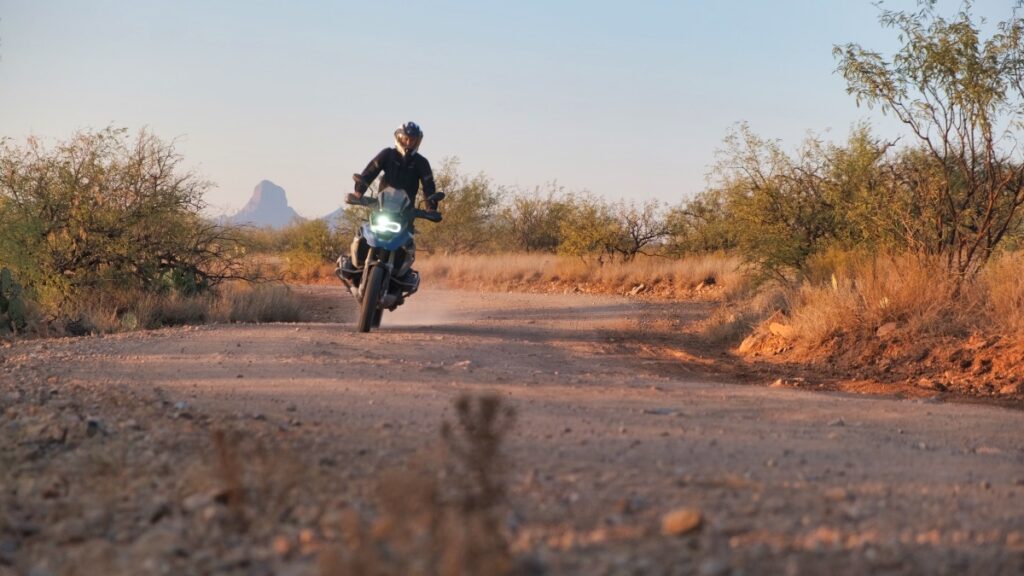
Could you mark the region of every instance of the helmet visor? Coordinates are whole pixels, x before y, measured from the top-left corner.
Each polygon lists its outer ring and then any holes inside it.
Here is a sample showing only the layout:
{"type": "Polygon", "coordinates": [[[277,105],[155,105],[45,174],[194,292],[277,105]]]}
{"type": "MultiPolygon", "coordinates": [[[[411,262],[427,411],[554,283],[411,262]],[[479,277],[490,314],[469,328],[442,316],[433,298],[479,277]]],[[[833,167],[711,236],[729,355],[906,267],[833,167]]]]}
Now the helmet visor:
{"type": "Polygon", "coordinates": [[[418,147],[423,137],[410,136],[400,131],[395,134],[396,142],[404,153],[405,152],[415,151],[418,147]]]}

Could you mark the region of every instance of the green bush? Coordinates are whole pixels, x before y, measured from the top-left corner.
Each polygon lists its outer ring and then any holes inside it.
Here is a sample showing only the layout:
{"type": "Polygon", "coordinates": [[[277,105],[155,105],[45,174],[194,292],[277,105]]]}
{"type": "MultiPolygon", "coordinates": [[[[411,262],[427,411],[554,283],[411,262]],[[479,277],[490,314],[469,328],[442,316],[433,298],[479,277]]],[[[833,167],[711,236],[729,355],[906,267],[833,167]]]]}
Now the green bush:
{"type": "Polygon", "coordinates": [[[417,224],[417,247],[430,252],[485,252],[494,249],[502,239],[496,218],[502,191],[495,186],[489,178],[483,174],[470,177],[460,173],[458,159],[447,159],[435,175],[437,190],[447,195],[440,208],[445,218],[441,224],[435,224],[421,220],[417,224]]]}
{"type": "Polygon", "coordinates": [[[504,248],[513,251],[536,252],[534,251],[555,252],[563,241],[561,226],[572,208],[572,198],[559,186],[552,184],[545,194],[537,189],[530,193],[519,191],[509,195],[499,214],[499,224],[497,228],[505,237],[501,243],[504,248]]]}
{"type": "Polygon", "coordinates": [[[13,275],[8,268],[0,268],[0,334],[19,331],[25,328],[27,317],[27,307],[20,284],[14,281],[13,275]]]}
{"type": "Polygon", "coordinates": [[[96,132],[81,132],[49,149],[31,138],[22,147],[5,140],[0,148],[0,258],[19,278],[32,298],[52,312],[69,310],[91,294],[120,291],[197,293],[241,273],[234,233],[202,218],[203,195],[209,184],[181,168],[182,159],[171,146],[145,130],[132,139],[125,130],[107,129],[96,132]]]}

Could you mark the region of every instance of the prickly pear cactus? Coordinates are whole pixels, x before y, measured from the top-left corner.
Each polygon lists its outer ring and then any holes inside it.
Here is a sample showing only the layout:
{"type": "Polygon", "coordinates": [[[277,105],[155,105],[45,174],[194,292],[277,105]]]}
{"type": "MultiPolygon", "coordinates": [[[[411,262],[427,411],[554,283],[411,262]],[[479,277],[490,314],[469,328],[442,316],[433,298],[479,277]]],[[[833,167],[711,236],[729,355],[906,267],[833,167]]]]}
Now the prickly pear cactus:
{"type": "Polygon", "coordinates": [[[25,327],[26,320],[26,307],[21,286],[14,280],[13,275],[9,269],[3,267],[0,271],[0,332],[17,331],[25,327]]]}

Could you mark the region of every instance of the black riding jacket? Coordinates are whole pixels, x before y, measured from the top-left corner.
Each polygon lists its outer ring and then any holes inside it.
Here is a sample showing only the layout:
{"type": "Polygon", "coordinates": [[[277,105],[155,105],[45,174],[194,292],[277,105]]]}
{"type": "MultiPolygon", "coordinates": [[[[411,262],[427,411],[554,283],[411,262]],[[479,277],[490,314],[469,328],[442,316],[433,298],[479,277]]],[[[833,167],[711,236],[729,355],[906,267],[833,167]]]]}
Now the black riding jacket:
{"type": "MultiPolygon", "coordinates": [[[[427,159],[417,153],[413,153],[410,157],[406,158],[395,148],[385,148],[364,169],[355,185],[355,190],[360,194],[364,193],[377,176],[383,171],[382,188],[390,187],[405,190],[414,205],[421,182],[424,197],[428,198],[435,193],[436,188],[431,167],[427,159]]],[[[436,206],[428,202],[428,208],[436,210],[436,206]]]]}

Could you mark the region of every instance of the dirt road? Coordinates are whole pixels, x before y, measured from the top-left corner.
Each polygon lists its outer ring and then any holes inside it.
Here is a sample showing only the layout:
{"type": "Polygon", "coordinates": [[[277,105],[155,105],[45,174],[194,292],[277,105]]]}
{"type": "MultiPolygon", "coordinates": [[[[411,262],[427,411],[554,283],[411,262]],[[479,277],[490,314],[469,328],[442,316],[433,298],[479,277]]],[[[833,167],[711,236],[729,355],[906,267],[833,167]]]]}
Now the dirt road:
{"type": "Polygon", "coordinates": [[[438,423],[451,413],[452,399],[465,392],[492,392],[503,396],[519,415],[509,441],[511,509],[510,524],[517,552],[532,556],[550,574],[1024,574],[1024,413],[995,407],[808,392],[720,382],[701,374],[714,360],[672,351],[672,334],[657,333],[669,313],[684,322],[707,313],[706,304],[679,307],[614,297],[424,291],[395,313],[385,315],[382,331],[358,336],[350,326],[354,308],[338,288],[305,288],[316,322],[297,325],[242,325],[177,328],[148,333],[19,344],[6,354],[46,360],[53,374],[66,382],[102,382],[163,390],[171,402],[186,402],[200,412],[300,423],[316,433],[320,447],[351,464],[353,484],[436,442],[438,423]],[[701,510],[703,526],[683,537],[659,534],[662,515],[681,506],[701,510]],[[669,352],[664,361],[636,352],[650,340],[669,352]]]}

